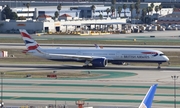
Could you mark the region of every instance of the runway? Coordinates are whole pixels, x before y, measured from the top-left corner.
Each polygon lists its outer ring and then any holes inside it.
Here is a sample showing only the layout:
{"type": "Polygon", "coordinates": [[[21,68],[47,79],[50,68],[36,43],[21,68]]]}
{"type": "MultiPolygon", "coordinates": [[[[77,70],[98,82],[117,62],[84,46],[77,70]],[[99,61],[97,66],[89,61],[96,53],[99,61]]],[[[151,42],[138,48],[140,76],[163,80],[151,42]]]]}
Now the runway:
{"type": "MultiPolygon", "coordinates": [[[[57,73],[65,72],[70,73],[82,72],[86,72],[90,71],[92,75],[93,73],[102,74],[102,76],[94,76],[90,78],[56,78],[58,79],[48,78],[31,78],[3,78],[3,99],[7,105],[15,105],[19,106],[29,104],[27,105],[45,106],[49,104],[52,104],[63,105],[65,104],[70,107],[76,107],[75,102],[79,100],[85,101],[85,106],[92,106],[96,108],[99,108],[103,106],[117,106],[121,108],[130,107],[138,107],[141,101],[145,95],[147,91],[152,84],[158,83],[158,86],[153,105],[153,108],[157,108],[161,107],[166,108],[173,107],[173,95],[173,80],[171,79],[171,75],[180,75],[179,70],[180,68],[167,67],[163,67],[159,70],[153,66],[145,67],[137,66],[139,67],[131,66],[111,66],[104,69],[84,69],[77,65],[73,66],[55,65],[48,65],[40,64],[42,65],[29,64],[31,65],[23,64],[14,65],[8,64],[0,64],[1,71],[6,72],[33,72],[37,71],[46,72],[53,72],[55,69],[57,73]]],[[[180,107],[180,96],[178,93],[179,87],[177,87],[177,107],[180,107]]],[[[177,85],[180,83],[177,79],[177,85]]]]}

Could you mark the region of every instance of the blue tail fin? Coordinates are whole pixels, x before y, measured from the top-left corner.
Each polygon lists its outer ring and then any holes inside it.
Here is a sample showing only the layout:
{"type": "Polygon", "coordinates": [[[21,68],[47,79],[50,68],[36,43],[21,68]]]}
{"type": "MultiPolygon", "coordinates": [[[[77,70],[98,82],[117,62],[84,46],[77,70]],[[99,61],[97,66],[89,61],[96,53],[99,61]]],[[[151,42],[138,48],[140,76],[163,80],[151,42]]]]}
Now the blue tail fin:
{"type": "Polygon", "coordinates": [[[151,108],[151,107],[155,93],[156,92],[157,84],[153,84],[155,85],[152,85],[147,93],[139,107],[140,108],[151,108]]]}

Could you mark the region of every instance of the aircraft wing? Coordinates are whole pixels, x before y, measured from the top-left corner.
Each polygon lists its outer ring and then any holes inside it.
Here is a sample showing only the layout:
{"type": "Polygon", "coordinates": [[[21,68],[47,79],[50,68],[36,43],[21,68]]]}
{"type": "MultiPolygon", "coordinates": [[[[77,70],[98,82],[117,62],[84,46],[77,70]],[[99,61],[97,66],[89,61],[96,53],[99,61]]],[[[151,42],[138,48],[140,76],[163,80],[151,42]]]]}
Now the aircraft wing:
{"type": "Polygon", "coordinates": [[[104,57],[90,56],[78,55],[74,55],[60,54],[46,54],[49,55],[58,56],[66,58],[73,58],[85,60],[91,60],[95,58],[106,58],[104,57]]]}
{"type": "Polygon", "coordinates": [[[50,53],[46,53],[37,49],[36,49],[39,53],[47,55],[57,56],[65,58],[72,58],[84,60],[92,60],[96,58],[105,58],[107,57],[93,56],[88,56],[80,55],[76,55],[62,54],[56,54],[50,53]]]}

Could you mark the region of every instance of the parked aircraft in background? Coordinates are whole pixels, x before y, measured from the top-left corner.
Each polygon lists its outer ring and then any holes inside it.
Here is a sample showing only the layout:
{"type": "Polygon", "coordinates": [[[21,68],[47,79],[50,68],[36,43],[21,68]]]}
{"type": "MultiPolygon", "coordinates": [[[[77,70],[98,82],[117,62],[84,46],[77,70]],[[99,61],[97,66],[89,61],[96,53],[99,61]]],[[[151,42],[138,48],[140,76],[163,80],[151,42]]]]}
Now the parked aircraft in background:
{"type": "Polygon", "coordinates": [[[58,61],[70,61],[83,62],[86,64],[83,66],[89,66],[91,63],[92,67],[105,67],[110,63],[118,65],[123,63],[124,62],[143,62],[154,63],[158,63],[158,67],[160,70],[160,65],[161,63],[169,61],[169,58],[162,52],[157,50],[147,49],[138,49],[132,48],[134,49],[128,48],[102,48],[104,49],[96,48],[85,48],[87,47],[81,48],[41,48],[35,40],[28,34],[26,30],[22,29],[18,30],[20,31],[22,38],[27,48],[27,49],[25,52],[33,55],[36,56],[51,60],[58,61]]]}
{"type": "Polygon", "coordinates": [[[94,44],[97,49],[103,49],[103,46],[100,46],[96,44],[94,44]]]}
{"type": "Polygon", "coordinates": [[[158,84],[153,84],[155,85],[152,85],[144,98],[141,103],[139,107],[140,108],[151,108],[154,97],[156,91],[157,85],[158,84]]]}

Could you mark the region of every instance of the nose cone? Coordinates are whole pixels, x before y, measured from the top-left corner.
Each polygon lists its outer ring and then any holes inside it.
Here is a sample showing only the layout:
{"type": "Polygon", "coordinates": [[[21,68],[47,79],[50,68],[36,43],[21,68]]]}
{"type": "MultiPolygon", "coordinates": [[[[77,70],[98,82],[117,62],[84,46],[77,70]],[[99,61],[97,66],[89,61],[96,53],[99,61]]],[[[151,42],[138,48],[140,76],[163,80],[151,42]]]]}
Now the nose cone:
{"type": "Polygon", "coordinates": [[[169,60],[170,59],[166,56],[164,56],[164,58],[166,61],[167,63],[169,60]]]}

